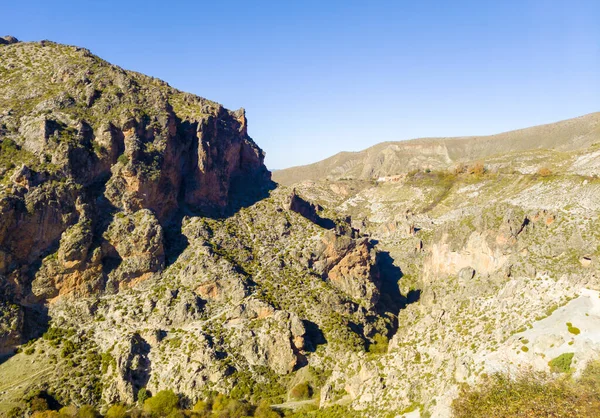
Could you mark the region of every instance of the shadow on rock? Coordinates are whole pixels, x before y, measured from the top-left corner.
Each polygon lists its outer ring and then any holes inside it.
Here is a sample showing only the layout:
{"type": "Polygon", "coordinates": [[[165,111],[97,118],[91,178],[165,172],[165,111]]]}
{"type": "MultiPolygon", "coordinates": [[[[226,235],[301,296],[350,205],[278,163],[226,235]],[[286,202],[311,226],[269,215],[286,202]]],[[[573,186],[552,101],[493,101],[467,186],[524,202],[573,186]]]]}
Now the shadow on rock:
{"type": "Polygon", "coordinates": [[[394,264],[394,260],[388,252],[380,250],[377,254],[377,258],[376,262],[379,269],[381,284],[380,298],[376,308],[379,314],[389,316],[390,313],[394,319],[392,326],[388,333],[392,334],[395,333],[398,325],[396,317],[401,310],[406,308],[408,305],[420,301],[421,290],[417,289],[411,289],[405,296],[401,293],[399,285],[401,280],[404,275],[401,269],[394,264]]]}

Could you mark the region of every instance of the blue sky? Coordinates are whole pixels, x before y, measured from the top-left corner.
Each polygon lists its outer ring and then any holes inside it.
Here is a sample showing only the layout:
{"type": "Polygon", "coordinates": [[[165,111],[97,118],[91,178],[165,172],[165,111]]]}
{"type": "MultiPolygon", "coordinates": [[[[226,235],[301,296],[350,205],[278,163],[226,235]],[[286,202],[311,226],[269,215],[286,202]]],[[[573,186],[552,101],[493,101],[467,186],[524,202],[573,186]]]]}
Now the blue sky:
{"type": "Polygon", "coordinates": [[[273,169],[314,162],[344,150],[360,150],[379,142],[431,136],[484,135],[569,118],[600,110],[600,0],[576,1],[459,1],[213,1],[28,1],[6,1],[0,9],[0,31],[28,41],[45,39],[82,46],[114,64],[164,79],[175,87],[219,102],[232,109],[246,107],[250,134],[267,153],[267,165],[273,169]]]}

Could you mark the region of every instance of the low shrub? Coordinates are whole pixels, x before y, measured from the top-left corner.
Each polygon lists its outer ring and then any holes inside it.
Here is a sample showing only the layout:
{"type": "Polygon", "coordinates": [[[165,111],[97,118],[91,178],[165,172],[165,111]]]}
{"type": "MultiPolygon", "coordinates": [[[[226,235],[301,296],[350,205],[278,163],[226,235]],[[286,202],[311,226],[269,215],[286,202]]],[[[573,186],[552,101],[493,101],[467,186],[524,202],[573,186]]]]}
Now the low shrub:
{"type": "MultiPolygon", "coordinates": [[[[144,411],[153,417],[165,417],[178,409],[179,399],[177,395],[172,390],[164,390],[159,392],[155,395],[145,400],[144,405],[144,411]]],[[[138,396],[139,398],[139,391],[138,396]]]]}
{"type": "Polygon", "coordinates": [[[548,362],[548,364],[553,372],[565,373],[570,371],[570,368],[574,354],[575,353],[564,353],[553,359],[548,362]]]}
{"type": "Polygon", "coordinates": [[[292,399],[301,400],[309,399],[312,395],[312,389],[308,383],[306,382],[302,382],[293,387],[290,392],[290,396],[292,399]]]}
{"type": "MultiPolygon", "coordinates": [[[[570,417],[590,418],[600,416],[600,361],[594,361],[589,363],[579,379],[574,380],[570,374],[555,379],[550,374],[529,372],[521,374],[516,378],[502,374],[488,375],[478,387],[471,387],[464,385],[461,389],[459,397],[453,402],[452,407],[455,418],[468,418],[570,417]]],[[[567,364],[569,368],[573,353],[566,353],[554,359],[564,369],[567,364]]]]}

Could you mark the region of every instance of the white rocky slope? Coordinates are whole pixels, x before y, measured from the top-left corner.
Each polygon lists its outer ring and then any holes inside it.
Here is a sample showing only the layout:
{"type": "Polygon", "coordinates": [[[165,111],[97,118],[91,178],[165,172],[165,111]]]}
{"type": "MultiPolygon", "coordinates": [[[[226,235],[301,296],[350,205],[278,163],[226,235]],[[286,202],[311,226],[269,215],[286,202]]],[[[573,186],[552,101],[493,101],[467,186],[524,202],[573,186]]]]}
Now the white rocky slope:
{"type": "Polygon", "coordinates": [[[353,225],[371,234],[381,248],[388,251],[403,275],[399,282],[402,293],[419,299],[400,312],[398,330],[390,341],[388,354],[380,357],[366,355],[348,358],[331,377],[327,387],[331,393],[346,392],[345,401],[373,416],[378,415],[378,408],[400,411],[404,408],[415,408],[434,417],[450,417],[452,404],[461,383],[476,384],[485,373],[500,371],[513,373],[530,368],[549,371],[549,361],[563,353],[574,353],[572,368],[579,371],[589,359],[600,356],[597,331],[600,282],[600,185],[595,168],[581,162],[593,160],[594,146],[588,149],[558,156],[542,152],[523,158],[512,158],[518,162],[511,166],[505,156],[483,161],[487,171],[482,174],[419,171],[378,181],[303,182],[295,186],[301,193],[321,204],[352,216],[353,225]],[[535,174],[543,167],[551,167],[552,174],[535,174]],[[577,336],[569,332],[568,323],[581,331],[577,336]]]}

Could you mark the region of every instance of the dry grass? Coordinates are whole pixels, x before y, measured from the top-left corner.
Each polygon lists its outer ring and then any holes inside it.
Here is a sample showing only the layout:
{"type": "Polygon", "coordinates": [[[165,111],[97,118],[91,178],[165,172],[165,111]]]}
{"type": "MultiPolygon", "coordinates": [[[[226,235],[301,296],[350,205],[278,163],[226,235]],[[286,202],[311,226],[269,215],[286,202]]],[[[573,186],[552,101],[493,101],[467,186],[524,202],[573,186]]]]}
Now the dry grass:
{"type": "Polygon", "coordinates": [[[555,378],[550,374],[529,372],[514,378],[501,374],[497,374],[489,377],[478,387],[474,388],[465,386],[461,390],[459,398],[455,400],[452,406],[455,418],[497,418],[540,417],[582,417],[600,417],[600,361],[594,361],[589,364],[579,379],[575,380],[570,376],[555,378]]]}

